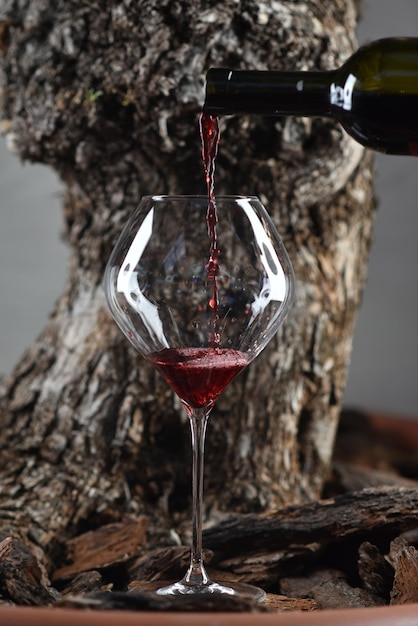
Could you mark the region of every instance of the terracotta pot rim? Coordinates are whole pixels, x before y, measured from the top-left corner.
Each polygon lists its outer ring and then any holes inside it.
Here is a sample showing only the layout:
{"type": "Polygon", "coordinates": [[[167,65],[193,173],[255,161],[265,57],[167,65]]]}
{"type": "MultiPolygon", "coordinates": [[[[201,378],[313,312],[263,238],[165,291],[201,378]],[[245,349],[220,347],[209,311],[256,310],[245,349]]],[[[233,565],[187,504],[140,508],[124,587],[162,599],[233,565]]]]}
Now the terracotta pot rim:
{"type": "Polygon", "coordinates": [[[57,608],[16,607],[0,606],[0,622],[2,626],[75,626],[146,626],[340,626],[418,626],[418,604],[408,604],[408,605],[306,612],[301,611],[263,614],[235,613],[182,613],[78,610],[57,608]]]}

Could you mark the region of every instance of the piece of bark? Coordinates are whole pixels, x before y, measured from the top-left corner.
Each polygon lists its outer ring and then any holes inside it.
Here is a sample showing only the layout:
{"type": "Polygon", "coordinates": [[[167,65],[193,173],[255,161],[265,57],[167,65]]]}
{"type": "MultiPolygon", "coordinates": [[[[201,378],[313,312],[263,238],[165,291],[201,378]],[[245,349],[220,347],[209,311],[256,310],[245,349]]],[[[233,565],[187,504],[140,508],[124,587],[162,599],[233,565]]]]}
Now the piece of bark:
{"type": "Polygon", "coordinates": [[[376,546],[369,542],[363,542],[359,547],[358,570],[359,576],[362,582],[364,589],[383,598],[388,599],[393,585],[394,575],[394,569],[385,557],[376,546]]]}
{"type": "Polygon", "coordinates": [[[332,499],[312,502],[304,505],[287,507],[265,516],[250,515],[232,516],[220,524],[204,531],[204,547],[221,552],[224,557],[284,550],[288,554],[294,553],[298,547],[311,552],[313,544],[318,544],[318,550],[335,542],[356,539],[366,540],[372,533],[388,539],[396,537],[403,531],[416,526],[418,511],[418,491],[413,489],[390,487],[372,488],[353,493],[342,494],[332,499]]]}
{"type": "Polygon", "coordinates": [[[35,546],[32,550],[27,544],[7,536],[0,544],[0,592],[6,600],[8,599],[14,603],[21,605],[35,605],[39,606],[53,604],[56,600],[56,595],[51,587],[41,553],[35,546]]]}
{"type": "Polygon", "coordinates": [[[280,588],[282,592],[291,595],[302,598],[310,598],[314,600],[318,608],[322,609],[331,608],[347,608],[376,606],[384,604],[384,600],[373,593],[357,587],[354,587],[347,582],[345,574],[342,571],[334,569],[321,569],[310,572],[309,575],[297,577],[289,577],[285,578],[280,581],[280,588]]]}
{"type": "Polygon", "coordinates": [[[221,558],[218,567],[227,571],[238,577],[240,581],[252,584],[256,584],[268,587],[276,584],[279,577],[284,574],[298,572],[301,568],[308,567],[313,562],[318,555],[321,547],[317,544],[300,546],[292,545],[287,550],[271,551],[263,549],[254,554],[230,557],[225,559],[221,558]]]}
{"type": "Polygon", "coordinates": [[[84,572],[75,577],[61,592],[61,597],[65,597],[67,595],[78,595],[100,590],[103,578],[100,572],[93,570],[92,571],[84,572]]]}
{"type": "Polygon", "coordinates": [[[147,516],[141,516],[135,519],[129,519],[123,522],[103,526],[94,531],[87,532],[68,541],[67,546],[69,564],[57,569],[53,575],[53,581],[67,579],[82,572],[94,569],[100,569],[126,562],[138,555],[145,543],[148,520],[147,516]]]}
{"type": "MultiPolygon", "coordinates": [[[[185,546],[174,546],[153,550],[148,552],[144,555],[136,559],[129,565],[128,574],[133,589],[135,580],[147,581],[162,580],[178,580],[183,577],[190,563],[190,548],[185,546]]],[[[205,562],[208,563],[211,557],[211,552],[204,551],[205,562]]]]}
{"type": "Polygon", "coordinates": [[[401,604],[414,603],[418,602],[418,552],[414,546],[404,546],[401,551],[396,560],[395,573],[393,587],[390,596],[390,604],[401,604]]]}
{"type": "Polygon", "coordinates": [[[0,561],[9,557],[13,552],[13,541],[11,537],[5,537],[0,543],[0,561]]]}
{"type": "Polygon", "coordinates": [[[284,595],[268,593],[264,602],[264,606],[269,609],[279,612],[288,611],[302,611],[309,612],[317,610],[318,606],[315,600],[307,598],[297,598],[289,597],[284,595]]]}
{"type": "Polygon", "coordinates": [[[315,570],[300,576],[288,576],[280,579],[280,592],[288,596],[298,598],[312,598],[312,588],[326,581],[332,580],[337,582],[346,578],[344,573],[340,570],[327,568],[315,570]]]}
{"type": "Polygon", "coordinates": [[[404,549],[408,547],[410,544],[407,537],[407,533],[403,533],[398,536],[391,541],[389,550],[388,559],[392,566],[396,569],[399,560],[402,555],[404,549]]]}
{"type": "Polygon", "coordinates": [[[385,604],[383,599],[371,594],[367,591],[357,587],[353,587],[344,580],[326,581],[313,587],[311,591],[312,596],[320,609],[367,608],[365,607],[380,606],[385,604]]]}

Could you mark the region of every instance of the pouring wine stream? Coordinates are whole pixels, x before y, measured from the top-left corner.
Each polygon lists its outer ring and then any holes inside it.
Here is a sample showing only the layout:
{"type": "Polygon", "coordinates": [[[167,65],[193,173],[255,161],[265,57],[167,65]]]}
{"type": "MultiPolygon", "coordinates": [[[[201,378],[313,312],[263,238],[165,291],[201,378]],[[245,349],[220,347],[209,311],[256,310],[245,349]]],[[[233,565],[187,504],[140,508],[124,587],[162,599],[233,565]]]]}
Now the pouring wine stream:
{"type": "Polygon", "coordinates": [[[212,287],[213,293],[208,305],[213,309],[212,322],[213,330],[210,338],[210,342],[214,347],[219,346],[219,335],[216,331],[216,326],[219,302],[218,298],[217,279],[219,272],[219,259],[220,251],[217,246],[216,228],[218,221],[215,194],[215,171],[216,159],[220,138],[219,119],[203,112],[199,118],[199,125],[202,150],[202,155],[204,167],[208,198],[208,209],[206,218],[208,227],[208,232],[210,240],[210,254],[207,266],[208,278],[212,287]]]}

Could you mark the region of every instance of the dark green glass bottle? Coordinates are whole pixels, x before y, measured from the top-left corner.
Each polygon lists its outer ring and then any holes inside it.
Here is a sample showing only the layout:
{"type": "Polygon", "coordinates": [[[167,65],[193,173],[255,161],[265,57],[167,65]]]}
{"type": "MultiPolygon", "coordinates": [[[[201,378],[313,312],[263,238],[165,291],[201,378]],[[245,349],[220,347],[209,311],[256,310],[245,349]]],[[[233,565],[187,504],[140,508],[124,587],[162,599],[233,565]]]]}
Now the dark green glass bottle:
{"type": "Polygon", "coordinates": [[[418,156],[418,38],[386,38],[362,46],[338,69],[331,71],[294,72],[241,70],[213,68],[208,71],[206,85],[205,112],[216,116],[240,113],[251,113],[280,116],[323,116],[335,118],[356,141],[371,149],[389,154],[412,155],[418,156]]]}

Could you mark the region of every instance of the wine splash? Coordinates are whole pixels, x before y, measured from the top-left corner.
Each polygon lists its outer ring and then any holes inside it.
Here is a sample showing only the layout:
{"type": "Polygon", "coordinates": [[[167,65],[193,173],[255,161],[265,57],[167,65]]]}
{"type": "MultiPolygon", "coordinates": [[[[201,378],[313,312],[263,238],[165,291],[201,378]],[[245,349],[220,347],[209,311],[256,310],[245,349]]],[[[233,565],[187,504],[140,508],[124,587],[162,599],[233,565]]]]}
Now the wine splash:
{"type": "Polygon", "coordinates": [[[204,165],[206,185],[207,185],[208,207],[206,219],[210,241],[210,250],[209,259],[206,267],[209,283],[212,289],[212,294],[208,304],[212,310],[212,332],[208,343],[213,347],[219,347],[220,343],[220,339],[219,335],[216,331],[216,325],[218,317],[218,308],[219,304],[217,282],[217,277],[219,273],[219,261],[220,251],[217,244],[217,239],[216,228],[218,221],[215,194],[215,184],[214,180],[216,159],[220,137],[219,122],[218,118],[204,112],[200,115],[199,122],[200,133],[202,148],[202,156],[204,165]]]}

